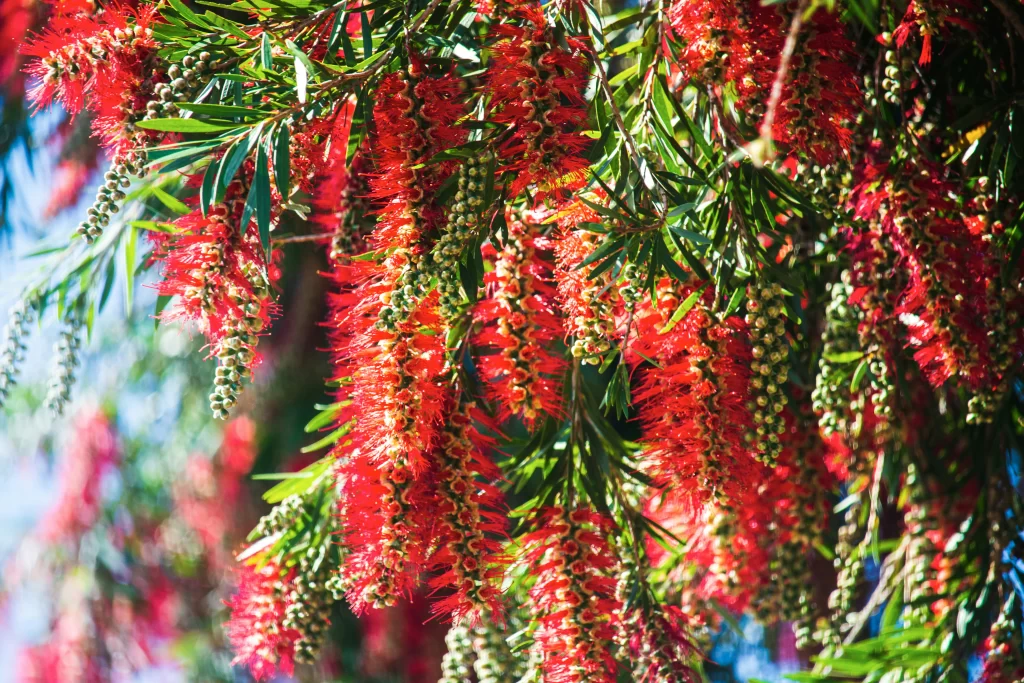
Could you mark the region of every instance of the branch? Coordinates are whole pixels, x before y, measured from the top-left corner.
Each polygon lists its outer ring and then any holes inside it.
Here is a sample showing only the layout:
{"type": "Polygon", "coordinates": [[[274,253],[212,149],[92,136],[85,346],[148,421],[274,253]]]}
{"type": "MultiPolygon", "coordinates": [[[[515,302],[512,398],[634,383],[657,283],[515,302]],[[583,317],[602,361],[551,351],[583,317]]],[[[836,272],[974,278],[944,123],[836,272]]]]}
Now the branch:
{"type": "Polygon", "coordinates": [[[783,90],[787,79],[791,61],[796,49],[798,37],[804,21],[804,15],[807,8],[808,0],[800,0],[791,22],[771,91],[765,115],[759,129],[760,138],[767,143],[768,158],[773,157],[772,146],[772,130],[777,109],[782,97],[783,90]]]}

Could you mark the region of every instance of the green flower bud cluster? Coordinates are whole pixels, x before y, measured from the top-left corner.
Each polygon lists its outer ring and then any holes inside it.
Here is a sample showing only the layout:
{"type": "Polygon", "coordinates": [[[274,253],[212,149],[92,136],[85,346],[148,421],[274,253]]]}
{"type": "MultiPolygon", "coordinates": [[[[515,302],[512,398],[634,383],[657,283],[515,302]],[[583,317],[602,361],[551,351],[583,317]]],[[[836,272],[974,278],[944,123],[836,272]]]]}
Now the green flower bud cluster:
{"type": "Polygon", "coordinates": [[[782,449],[781,436],[787,429],[783,413],[788,400],[783,388],[788,379],[788,348],[785,335],[783,290],[778,284],[756,283],[750,289],[746,316],[752,347],[751,402],[748,407],[754,419],[755,431],[750,437],[755,447],[755,457],[761,462],[770,466],[774,465],[782,449]]]}
{"type": "Polygon", "coordinates": [[[255,348],[258,342],[258,336],[265,325],[262,310],[269,295],[269,285],[260,268],[256,264],[248,263],[243,266],[242,273],[250,285],[250,291],[235,285],[230,286],[229,295],[242,314],[224,322],[227,331],[217,350],[218,365],[216,370],[214,391],[209,396],[211,409],[215,418],[226,419],[231,408],[235,405],[242,386],[242,380],[251,377],[252,364],[255,360],[255,348]]]}
{"type": "Polygon", "coordinates": [[[0,349],[0,408],[4,405],[14,385],[26,352],[27,347],[24,342],[28,327],[34,321],[35,313],[33,309],[26,300],[22,300],[12,308],[8,321],[4,329],[4,340],[3,345],[0,349]]]}
{"type": "Polygon", "coordinates": [[[466,247],[479,233],[481,216],[487,207],[484,206],[487,170],[493,158],[493,153],[489,149],[480,156],[467,159],[459,169],[458,188],[449,211],[446,224],[426,266],[431,271],[436,274],[440,298],[439,303],[441,314],[448,319],[454,318],[462,307],[464,300],[460,282],[458,266],[466,247]]]}
{"type": "Polygon", "coordinates": [[[823,349],[812,397],[813,408],[819,419],[819,426],[826,437],[838,433],[844,435],[860,433],[860,411],[851,411],[856,397],[851,396],[849,364],[836,362],[845,354],[861,350],[857,326],[862,316],[859,308],[847,302],[853,292],[848,273],[844,272],[842,280],[831,284],[830,290],[832,298],[826,309],[826,325],[822,335],[823,349]]]}
{"type": "Polygon", "coordinates": [[[837,573],[837,586],[830,595],[828,605],[832,615],[830,624],[817,634],[816,639],[833,652],[838,653],[842,648],[842,636],[848,630],[851,618],[855,618],[854,610],[857,589],[864,577],[865,571],[862,548],[854,545],[858,531],[858,521],[862,502],[858,499],[846,511],[843,525],[839,528],[834,563],[837,573]]]}
{"type": "MultiPolygon", "coordinates": [[[[571,352],[574,358],[580,358],[584,363],[596,366],[602,364],[604,355],[611,349],[611,341],[615,335],[615,326],[612,295],[613,291],[610,286],[609,276],[606,272],[595,277],[590,274],[594,267],[590,266],[586,269],[586,283],[579,293],[580,315],[570,322],[574,337],[571,352]]],[[[581,241],[592,245],[596,251],[604,236],[580,229],[577,234],[581,241]]]]}
{"type": "Polygon", "coordinates": [[[295,658],[298,663],[313,664],[322,646],[328,628],[331,609],[343,591],[339,591],[339,583],[331,580],[335,576],[338,565],[337,550],[329,537],[323,543],[309,548],[299,560],[295,576],[291,584],[283,626],[300,633],[295,645],[295,658]]]}
{"type": "Polygon", "coordinates": [[[519,679],[525,672],[525,661],[511,650],[506,638],[506,630],[488,619],[473,630],[472,646],[477,656],[473,664],[477,683],[511,683],[519,679]]]}
{"type": "Polygon", "coordinates": [[[54,363],[50,378],[48,391],[45,402],[54,416],[62,415],[70,396],[70,391],[75,381],[75,371],[79,364],[79,352],[81,344],[81,332],[83,325],[80,315],[76,311],[72,311],[65,318],[58,342],[54,346],[54,363]]]}
{"type": "Polygon", "coordinates": [[[447,651],[442,660],[442,675],[438,683],[471,683],[473,679],[473,668],[474,659],[473,642],[468,627],[456,624],[449,629],[445,639],[447,651]]]}
{"type": "Polygon", "coordinates": [[[197,55],[187,54],[182,60],[181,65],[174,64],[169,67],[167,73],[168,82],[155,86],[154,99],[147,102],[145,119],[166,118],[176,116],[178,112],[177,102],[188,102],[204,83],[208,81],[217,65],[208,51],[202,51],[197,55]]]}
{"type": "Polygon", "coordinates": [[[623,281],[622,285],[619,289],[619,295],[623,302],[626,314],[631,314],[635,311],[637,303],[641,301],[644,293],[643,288],[645,277],[643,273],[639,267],[632,263],[627,263],[623,268],[621,276],[623,281]]]}
{"type": "Polygon", "coordinates": [[[931,604],[934,593],[931,583],[936,577],[932,565],[937,553],[935,545],[927,534],[938,527],[927,486],[914,463],[909,463],[905,477],[905,487],[907,494],[907,505],[904,515],[905,532],[909,538],[905,571],[909,600],[904,612],[904,622],[911,626],[925,626],[931,618],[931,604]]]}
{"type": "Polygon", "coordinates": [[[887,47],[883,55],[885,64],[881,86],[883,93],[883,100],[890,104],[897,105],[901,102],[902,81],[901,74],[903,70],[913,68],[913,59],[908,55],[901,57],[892,41],[891,33],[885,32],[880,36],[887,47]]]}
{"type": "Polygon", "coordinates": [[[76,232],[91,244],[102,235],[104,228],[108,226],[114,214],[119,212],[121,202],[127,197],[124,191],[131,185],[131,176],[144,177],[147,153],[141,148],[130,153],[118,154],[111,167],[104,175],[104,182],[97,191],[96,200],[87,211],[87,218],[78,225],[76,232]]]}
{"type": "Polygon", "coordinates": [[[290,528],[301,512],[304,504],[303,499],[300,495],[294,494],[289,496],[273,507],[270,512],[259,520],[252,535],[261,538],[275,535],[290,528]]]}

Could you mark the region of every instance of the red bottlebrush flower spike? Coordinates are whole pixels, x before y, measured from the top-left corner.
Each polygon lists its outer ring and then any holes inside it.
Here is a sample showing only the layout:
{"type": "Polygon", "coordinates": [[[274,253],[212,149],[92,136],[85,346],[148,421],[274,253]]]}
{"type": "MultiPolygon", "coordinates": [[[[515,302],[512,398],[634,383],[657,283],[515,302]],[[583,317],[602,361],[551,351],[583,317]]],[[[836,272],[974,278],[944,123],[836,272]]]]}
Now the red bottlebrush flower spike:
{"type": "Polygon", "coordinates": [[[438,164],[419,167],[440,151],[460,145],[465,140],[466,132],[454,124],[465,115],[459,79],[451,74],[435,78],[423,75],[423,65],[414,59],[407,73],[390,74],[384,78],[377,92],[374,119],[376,130],[372,150],[377,162],[378,172],[370,180],[372,198],[380,203],[378,222],[371,239],[375,248],[392,250],[387,259],[387,268],[398,273],[394,289],[385,307],[380,312],[382,323],[405,322],[425,292],[430,278],[423,261],[432,246],[423,242],[425,235],[441,225],[444,217],[443,210],[432,202],[437,189],[453,168],[452,164],[438,164]]]}
{"type": "Polygon", "coordinates": [[[352,111],[352,106],[347,102],[336,115],[327,142],[324,162],[326,169],[319,179],[314,194],[314,219],[324,233],[330,235],[330,259],[335,262],[349,255],[360,253],[366,249],[366,238],[373,226],[373,220],[369,215],[370,207],[365,199],[369,192],[368,178],[371,166],[363,149],[357,150],[349,164],[347,158],[352,111]]]}
{"type": "MultiPolygon", "coordinates": [[[[852,139],[851,126],[863,98],[855,71],[851,65],[854,55],[854,43],[845,36],[845,25],[833,12],[817,11],[799,34],[797,49],[790,63],[789,75],[772,126],[772,138],[779,144],[809,157],[822,166],[829,164],[848,149],[852,139]]],[[[780,31],[777,21],[773,21],[766,30],[775,33],[780,31]]],[[[777,67],[774,63],[770,68],[773,73],[777,67]]]]}
{"type": "Polygon", "coordinates": [[[602,223],[601,215],[579,200],[558,215],[561,233],[555,243],[556,268],[554,274],[557,284],[558,299],[564,313],[566,332],[574,338],[571,350],[573,356],[593,365],[601,364],[603,355],[610,350],[617,331],[617,314],[621,312],[621,305],[609,271],[599,274],[596,278],[592,276],[594,266],[580,266],[598,247],[603,239],[602,234],[578,227],[582,223],[602,223]]]}
{"type": "Polygon", "coordinates": [[[180,317],[197,323],[209,341],[212,354],[218,358],[215,392],[209,397],[215,417],[225,418],[236,402],[242,379],[249,377],[260,361],[256,348],[259,334],[269,322],[271,313],[270,282],[273,272],[267,272],[259,239],[248,226],[239,226],[245,202],[241,183],[236,181],[227,189],[228,201],[212,208],[205,217],[198,210],[175,221],[182,230],[162,255],[164,280],[156,287],[161,294],[177,297],[177,307],[168,312],[167,317],[180,317]]]}
{"type": "Polygon", "coordinates": [[[120,464],[121,454],[116,435],[108,419],[98,411],[90,411],[76,418],[73,429],[73,438],[69,440],[59,476],[59,491],[56,505],[42,521],[41,536],[50,543],[64,539],[76,539],[97,521],[102,501],[101,494],[101,483],[104,477],[113,471],[120,464]]]}
{"type": "Polygon", "coordinates": [[[507,244],[495,256],[494,269],[485,276],[489,296],[477,305],[475,317],[483,327],[477,343],[496,352],[480,358],[481,373],[490,383],[489,390],[495,404],[501,406],[502,420],[515,415],[531,426],[544,414],[561,415],[561,383],[565,365],[565,359],[550,348],[563,333],[555,304],[555,289],[551,283],[551,267],[541,254],[551,247],[547,241],[537,236],[539,226],[531,222],[531,217],[509,221],[507,244]]]}
{"type": "MultiPolygon", "coordinates": [[[[989,333],[993,318],[1003,305],[994,290],[999,277],[999,268],[990,242],[969,227],[964,218],[964,210],[957,202],[958,186],[943,178],[944,170],[924,161],[903,163],[895,172],[889,172],[883,164],[869,165],[862,172],[863,182],[854,189],[853,202],[857,218],[875,226],[896,254],[898,266],[906,273],[907,284],[895,313],[907,326],[908,338],[916,360],[932,385],[937,387],[954,377],[973,392],[984,394],[1003,381],[1001,364],[992,362],[999,343],[989,333]]],[[[976,412],[975,419],[983,419],[984,410],[976,412]]]]}
{"type": "Polygon", "coordinates": [[[232,663],[246,665],[256,681],[269,680],[279,674],[290,676],[294,673],[295,644],[299,636],[297,631],[283,627],[288,605],[287,576],[282,577],[282,571],[275,560],[270,560],[261,566],[247,563],[238,569],[238,592],[226,603],[232,612],[225,628],[236,656],[232,663]]]}
{"type": "Polygon", "coordinates": [[[667,14],[673,32],[685,45],[678,56],[688,76],[702,83],[736,82],[741,95],[748,95],[751,86],[756,85],[748,76],[751,65],[751,53],[749,29],[749,1],[732,2],[728,0],[677,0],[668,7],[667,14]]]}
{"type": "Polygon", "coordinates": [[[913,33],[920,35],[922,40],[919,62],[922,66],[930,63],[933,49],[933,37],[948,33],[948,27],[952,25],[972,32],[977,29],[976,25],[966,17],[977,14],[980,10],[971,0],[911,0],[902,21],[892,34],[897,46],[902,48],[913,33]]]}
{"type": "Polygon", "coordinates": [[[500,469],[484,455],[491,445],[474,427],[474,422],[486,421],[486,417],[469,402],[462,402],[448,417],[441,445],[437,452],[439,513],[443,530],[437,542],[439,548],[432,558],[431,566],[446,570],[431,582],[436,588],[449,588],[455,590],[451,595],[433,605],[436,613],[449,613],[457,623],[465,619],[472,623],[485,616],[491,621],[500,620],[502,612],[500,593],[506,559],[502,553],[501,537],[505,532],[502,493],[492,482],[502,479],[500,469]]]}
{"type": "Polygon", "coordinates": [[[617,563],[605,537],[612,522],[595,512],[584,509],[567,510],[549,507],[537,516],[537,530],[524,536],[525,555],[536,581],[529,593],[529,606],[537,623],[533,647],[545,680],[554,683],[614,683],[617,679],[617,665],[609,649],[615,634],[613,621],[620,607],[615,595],[616,580],[610,575],[617,563]]]}
{"type": "Polygon", "coordinates": [[[580,39],[566,35],[567,52],[556,40],[539,3],[523,0],[507,12],[507,21],[494,28],[498,41],[493,47],[494,57],[487,74],[487,88],[491,104],[490,120],[510,127],[511,135],[498,150],[500,170],[511,178],[510,195],[514,197],[529,185],[537,185],[539,197],[560,190],[574,189],[583,184],[589,163],[582,155],[590,141],[579,132],[587,117],[587,107],[583,94],[587,86],[589,72],[584,54],[588,47],[580,39]]]}
{"type": "Polygon", "coordinates": [[[337,425],[351,425],[354,439],[337,450],[342,460],[345,539],[353,554],[347,566],[353,588],[348,592],[354,609],[390,605],[415,585],[433,540],[431,528],[435,520],[434,493],[426,481],[432,451],[441,443],[441,425],[448,389],[444,381],[445,351],[440,319],[436,313],[436,295],[422,301],[406,323],[386,327],[378,317],[384,301],[394,289],[397,274],[382,265],[362,262],[336,267],[334,273],[339,292],[330,296],[332,316],[329,322],[336,380],[342,385],[338,399],[351,402],[340,412],[337,425]]]}
{"type": "Polygon", "coordinates": [[[710,498],[733,499],[757,481],[757,468],[744,434],[754,426],[748,409],[750,378],[751,352],[745,323],[735,315],[723,321],[716,320],[707,305],[708,292],[704,294],[705,303],[698,301],[682,320],[672,323],[668,317],[695,288],[689,285],[677,293],[673,291],[673,283],[666,279],[659,284],[657,305],[647,302],[637,312],[637,339],[631,347],[631,362],[639,364],[645,357],[655,359],[661,367],[646,367],[635,394],[644,430],[643,437],[647,467],[659,482],[679,488],[700,503],[710,498]]]}
{"type": "Polygon", "coordinates": [[[145,63],[158,47],[151,30],[159,9],[153,4],[136,9],[114,5],[92,15],[81,13],[55,17],[44,32],[25,45],[23,53],[38,58],[26,70],[40,81],[29,93],[30,100],[38,106],[48,106],[55,98],[73,115],[87,107],[95,113],[94,130],[107,146],[112,146],[115,152],[125,152],[120,146],[129,144],[134,132],[128,128],[125,111],[144,112],[146,96],[141,85],[147,76],[145,63]]]}

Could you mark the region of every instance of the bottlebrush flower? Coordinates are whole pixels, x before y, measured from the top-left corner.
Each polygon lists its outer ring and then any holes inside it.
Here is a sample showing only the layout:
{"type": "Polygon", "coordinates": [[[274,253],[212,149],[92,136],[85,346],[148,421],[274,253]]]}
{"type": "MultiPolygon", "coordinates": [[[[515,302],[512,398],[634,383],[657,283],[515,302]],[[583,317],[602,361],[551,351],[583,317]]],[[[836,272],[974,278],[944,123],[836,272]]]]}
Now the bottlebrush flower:
{"type": "Polygon", "coordinates": [[[76,205],[84,188],[89,181],[96,169],[96,156],[92,155],[90,159],[84,160],[75,158],[62,160],[56,170],[56,181],[53,187],[47,204],[43,212],[43,217],[49,219],[76,205]]]}
{"type": "Polygon", "coordinates": [[[499,619],[502,612],[500,593],[506,559],[502,553],[501,537],[505,531],[501,492],[493,483],[501,478],[500,470],[489,460],[483,450],[492,445],[476,429],[473,423],[487,418],[471,402],[463,401],[448,416],[441,445],[437,451],[439,514],[444,529],[437,541],[438,549],[432,557],[431,566],[446,571],[431,581],[432,587],[453,589],[454,593],[433,605],[434,612],[449,613],[457,623],[466,618],[471,624],[482,618],[499,619]]]}
{"type": "Polygon", "coordinates": [[[88,107],[95,115],[95,133],[118,152],[125,151],[119,147],[135,131],[130,124],[144,115],[147,90],[142,87],[144,79],[153,75],[146,73],[146,63],[158,47],[151,28],[157,19],[158,9],[156,5],[145,5],[137,9],[126,6],[113,5],[91,15],[83,13],[56,16],[45,31],[24,45],[23,54],[38,58],[26,70],[39,81],[29,92],[29,99],[38,107],[46,106],[56,99],[73,115],[88,107]]]}
{"type": "Polygon", "coordinates": [[[697,681],[696,673],[688,663],[694,660],[696,652],[688,638],[686,617],[678,606],[658,603],[649,588],[646,575],[648,569],[646,556],[641,556],[639,568],[628,550],[619,549],[621,562],[615,599],[622,605],[615,621],[616,640],[622,654],[629,654],[634,681],[638,683],[679,683],[697,681]]]}
{"type": "Polygon", "coordinates": [[[231,613],[225,629],[236,656],[232,663],[246,665],[256,681],[268,680],[279,674],[290,676],[294,673],[295,644],[299,636],[298,632],[283,626],[288,605],[286,585],[289,578],[273,558],[257,558],[256,562],[263,562],[262,567],[255,563],[243,564],[237,572],[238,589],[227,603],[231,613]]]}
{"type": "Polygon", "coordinates": [[[209,397],[215,417],[224,418],[236,403],[242,379],[249,377],[261,360],[256,351],[258,336],[269,322],[271,313],[270,282],[273,266],[268,269],[253,222],[246,226],[239,225],[245,202],[241,183],[236,181],[227,189],[227,201],[212,208],[206,217],[198,210],[175,221],[181,229],[161,255],[164,279],[156,288],[163,295],[177,297],[177,306],[165,314],[166,319],[181,318],[197,323],[209,341],[211,352],[219,361],[215,382],[215,392],[209,397]]]}
{"type": "MultiPolygon", "coordinates": [[[[797,48],[792,58],[782,97],[773,121],[772,138],[776,143],[808,157],[823,166],[831,163],[849,148],[852,138],[851,126],[863,99],[852,63],[854,59],[854,43],[845,36],[845,24],[831,11],[817,11],[799,34],[797,48]]],[[[760,34],[781,34],[779,21],[771,21],[760,34]]],[[[768,69],[773,75],[778,64],[772,63],[768,69]]],[[[763,41],[756,44],[763,50],[763,41]]]]}
{"type": "Polygon", "coordinates": [[[903,47],[911,35],[915,33],[921,36],[922,41],[919,62],[923,66],[930,63],[933,49],[933,37],[948,33],[948,26],[953,25],[972,32],[976,30],[976,25],[966,18],[980,11],[972,0],[911,0],[902,20],[893,33],[893,37],[898,47],[903,47]]]}
{"type": "Polygon", "coordinates": [[[602,224],[602,218],[597,212],[582,202],[578,201],[558,213],[558,221],[561,232],[555,243],[556,267],[554,273],[557,284],[558,299],[565,317],[566,332],[574,338],[571,350],[573,356],[593,365],[600,365],[604,354],[612,347],[616,334],[616,314],[622,312],[617,289],[613,287],[611,272],[607,270],[593,277],[594,265],[582,266],[583,262],[598,248],[604,236],[578,226],[582,223],[602,224]]]}
{"type": "Polygon", "coordinates": [[[437,189],[453,168],[451,163],[422,165],[439,152],[461,144],[466,138],[465,131],[454,124],[466,114],[461,97],[461,82],[453,73],[431,78],[424,73],[424,65],[414,57],[407,73],[393,73],[385,77],[378,88],[374,116],[376,131],[372,146],[378,170],[370,179],[370,197],[379,203],[378,220],[370,241],[377,250],[391,250],[386,260],[388,268],[398,273],[394,288],[385,307],[380,310],[381,322],[387,325],[404,322],[425,293],[429,282],[429,273],[422,263],[431,246],[423,238],[443,222],[443,210],[432,201],[437,189]]]}
{"type": "Polygon", "coordinates": [[[121,454],[116,435],[107,417],[97,410],[85,412],[76,418],[72,431],[73,437],[68,442],[59,475],[59,491],[56,505],[44,518],[41,527],[41,534],[45,540],[52,543],[61,540],[77,540],[82,533],[93,526],[100,514],[102,482],[103,477],[114,471],[120,462],[121,454]]]}
{"type": "Polygon", "coordinates": [[[358,262],[336,267],[333,272],[338,291],[329,297],[332,313],[329,325],[340,399],[349,402],[340,412],[337,425],[351,425],[353,438],[335,452],[342,459],[341,470],[346,543],[353,553],[347,565],[352,587],[348,596],[355,610],[390,605],[413,588],[425,564],[432,537],[430,530],[434,520],[434,494],[425,477],[431,463],[430,455],[442,441],[441,424],[449,390],[444,377],[445,352],[440,319],[436,312],[436,294],[421,302],[406,322],[385,327],[378,316],[393,288],[398,274],[381,264],[358,262]]]}
{"type": "Polygon", "coordinates": [[[515,415],[531,426],[544,414],[558,416],[561,412],[561,383],[566,361],[550,348],[563,333],[555,304],[555,289],[551,283],[551,266],[542,254],[550,249],[550,243],[539,236],[538,216],[529,215],[508,221],[508,241],[494,258],[494,270],[484,275],[489,295],[478,304],[474,315],[483,328],[477,338],[479,345],[495,352],[480,357],[481,374],[489,381],[489,391],[496,405],[500,406],[502,420],[515,415]]]}
{"type": "Polygon", "coordinates": [[[699,503],[711,497],[733,499],[757,480],[758,468],[744,437],[753,426],[748,408],[750,385],[773,381],[781,388],[786,377],[750,377],[751,356],[745,323],[735,315],[719,321],[710,310],[710,292],[706,291],[681,321],[669,322],[678,305],[697,289],[694,285],[681,286],[667,279],[659,283],[657,303],[646,302],[637,309],[637,338],[631,346],[630,362],[639,365],[644,357],[654,359],[661,367],[645,367],[634,395],[643,429],[644,463],[659,483],[678,487],[699,503]]]}
{"type": "Polygon", "coordinates": [[[750,87],[756,84],[747,76],[751,67],[752,45],[749,31],[751,3],[744,0],[733,2],[726,0],[677,0],[669,5],[667,15],[673,32],[684,44],[679,58],[688,76],[702,83],[715,83],[736,82],[741,96],[748,95],[750,87]]]}
{"type": "Polygon", "coordinates": [[[582,155],[589,140],[579,132],[588,117],[584,94],[589,77],[585,54],[588,47],[580,38],[565,36],[565,49],[548,26],[542,6],[530,0],[522,0],[507,12],[505,21],[495,26],[494,56],[486,75],[486,91],[490,98],[489,120],[509,127],[509,134],[497,151],[500,164],[499,170],[510,178],[509,194],[514,197],[529,185],[536,185],[541,196],[563,189],[572,190],[583,184],[589,163],[582,155]]]}
{"type": "Polygon", "coordinates": [[[876,228],[892,246],[907,282],[895,313],[907,325],[907,336],[916,360],[932,385],[936,387],[955,377],[972,392],[979,392],[999,383],[998,365],[991,362],[994,349],[989,333],[993,314],[1003,306],[995,288],[999,270],[991,244],[969,228],[957,200],[958,185],[944,178],[944,170],[922,160],[907,161],[891,172],[882,164],[867,163],[852,199],[857,218],[876,228]]]}
{"type": "Polygon", "coordinates": [[[616,580],[610,575],[616,564],[615,557],[606,540],[611,521],[588,509],[548,508],[537,515],[537,530],[524,536],[525,558],[536,581],[529,591],[529,607],[537,624],[533,646],[540,659],[544,680],[553,683],[615,683],[618,667],[609,649],[614,636],[613,620],[619,608],[615,595],[616,580]]]}
{"type": "Polygon", "coordinates": [[[325,234],[331,235],[330,255],[331,261],[337,261],[345,256],[360,253],[366,249],[366,238],[373,226],[373,218],[369,214],[371,208],[366,198],[369,192],[368,178],[372,167],[367,157],[368,150],[358,149],[349,163],[347,159],[351,121],[351,106],[345,105],[335,116],[332,128],[326,142],[325,168],[314,191],[314,220],[325,234]]]}
{"type": "MultiPolygon", "coordinates": [[[[722,87],[733,83],[738,99],[738,106],[753,127],[766,112],[765,106],[775,80],[788,28],[788,4],[765,6],[758,0],[723,2],[719,0],[678,0],[669,7],[668,16],[674,32],[684,42],[679,57],[689,76],[699,82],[722,87]]],[[[862,97],[851,61],[854,45],[844,36],[844,24],[829,12],[817,11],[800,31],[771,129],[772,138],[785,148],[810,157],[820,164],[832,163],[839,152],[848,148],[851,139],[850,126],[862,97]]]]}

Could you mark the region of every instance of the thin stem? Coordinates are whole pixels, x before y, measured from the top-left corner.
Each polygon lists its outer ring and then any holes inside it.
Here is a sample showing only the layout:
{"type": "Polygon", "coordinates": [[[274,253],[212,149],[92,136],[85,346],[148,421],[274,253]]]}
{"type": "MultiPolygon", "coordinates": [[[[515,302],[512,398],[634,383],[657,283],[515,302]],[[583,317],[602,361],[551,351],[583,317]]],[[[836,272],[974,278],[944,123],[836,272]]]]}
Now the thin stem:
{"type": "MultiPolygon", "coordinates": [[[[797,46],[799,34],[803,24],[808,0],[800,0],[792,19],[776,73],[765,115],[759,129],[760,137],[769,143],[769,149],[771,151],[772,131],[777,109],[781,101],[791,62],[797,46]]],[[[773,155],[769,153],[769,158],[773,155]]]]}

